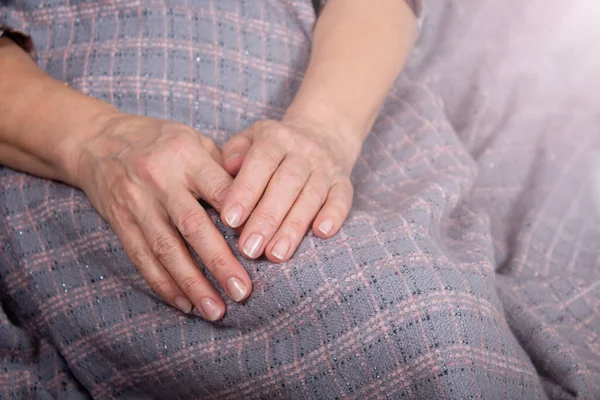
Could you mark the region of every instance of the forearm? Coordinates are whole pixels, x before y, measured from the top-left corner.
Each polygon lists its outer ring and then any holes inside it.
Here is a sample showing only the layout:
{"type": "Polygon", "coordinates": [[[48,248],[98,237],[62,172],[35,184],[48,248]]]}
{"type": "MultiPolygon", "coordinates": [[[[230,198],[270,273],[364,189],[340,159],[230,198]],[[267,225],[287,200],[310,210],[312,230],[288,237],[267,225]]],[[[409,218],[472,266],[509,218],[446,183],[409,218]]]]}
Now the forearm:
{"type": "Polygon", "coordinates": [[[92,133],[98,121],[114,112],[114,108],[105,103],[82,94],[51,78],[42,72],[26,53],[9,39],[0,39],[0,139],[0,164],[14,169],[76,185],[74,174],[77,167],[76,154],[73,149],[78,140],[92,133]]]}
{"type": "Polygon", "coordinates": [[[404,0],[329,0],[315,27],[311,60],[303,83],[286,116],[300,118],[317,116],[318,122],[324,122],[343,134],[355,147],[357,152],[371,129],[386,96],[408,57],[416,35],[416,18],[404,0]]]}

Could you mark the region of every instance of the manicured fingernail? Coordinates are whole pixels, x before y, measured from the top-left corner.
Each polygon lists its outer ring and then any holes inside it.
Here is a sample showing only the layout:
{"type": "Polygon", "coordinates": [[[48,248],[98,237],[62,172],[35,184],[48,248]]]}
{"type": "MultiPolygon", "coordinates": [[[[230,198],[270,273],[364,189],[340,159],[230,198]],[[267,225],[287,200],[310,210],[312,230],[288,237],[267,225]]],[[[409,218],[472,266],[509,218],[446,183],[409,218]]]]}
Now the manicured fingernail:
{"type": "Polygon", "coordinates": [[[272,251],[272,255],[278,259],[283,261],[286,258],[290,248],[290,241],[286,238],[281,238],[275,245],[272,251]]]}
{"type": "Polygon", "coordinates": [[[235,204],[237,205],[231,206],[227,212],[226,212],[224,216],[227,223],[230,227],[235,228],[239,227],[241,223],[243,216],[243,210],[240,205],[235,204]]]}
{"type": "Polygon", "coordinates": [[[227,158],[225,162],[226,164],[232,160],[237,158],[241,156],[241,153],[237,153],[235,154],[234,154],[227,158]]]}
{"type": "Polygon", "coordinates": [[[322,221],[319,226],[319,230],[325,235],[328,235],[332,229],[333,227],[333,222],[329,219],[325,219],[327,220],[322,221]]]}
{"type": "Polygon", "coordinates": [[[246,255],[251,258],[257,258],[259,254],[260,249],[263,242],[263,237],[257,233],[253,233],[246,241],[243,247],[243,250],[246,255]]]}
{"type": "Polygon", "coordinates": [[[228,279],[227,284],[227,288],[229,292],[232,299],[237,302],[243,300],[246,296],[248,290],[245,284],[238,279],[234,277],[228,279]]]}
{"type": "Polygon", "coordinates": [[[190,301],[183,297],[179,296],[174,299],[174,301],[175,305],[182,311],[187,314],[188,313],[190,313],[193,307],[190,301]]]}
{"type": "Polygon", "coordinates": [[[222,315],[222,311],[220,307],[211,299],[207,298],[200,299],[200,305],[204,314],[205,318],[211,321],[215,321],[219,319],[222,315]]]}

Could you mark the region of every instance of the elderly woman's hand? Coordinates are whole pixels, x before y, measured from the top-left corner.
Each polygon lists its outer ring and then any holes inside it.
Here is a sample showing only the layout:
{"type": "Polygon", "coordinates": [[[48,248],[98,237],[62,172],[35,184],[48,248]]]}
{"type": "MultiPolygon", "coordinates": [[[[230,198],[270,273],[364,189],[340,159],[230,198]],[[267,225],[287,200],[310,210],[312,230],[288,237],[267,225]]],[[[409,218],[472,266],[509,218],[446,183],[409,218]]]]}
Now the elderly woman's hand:
{"type": "Polygon", "coordinates": [[[361,145],[343,137],[315,120],[285,118],[281,122],[269,120],[258,122],[229,140],[223,148],[223,157],[227,171],[236,177],[223,203],[222,218],[229,226],[236,228],[245,224],[239,239],[239,245],[244,255],[252,259],[259,257],[264,252],[270,261],[281,262],[290,259],[311,225],[315,234],[322,238],[329,238],[339,230],[350,210],[353,196],[350,175],[361,145]]]}
{"type": "Polygon", "coordinates": [[[168,302],[186,312],[190,312],[193,304],[207,320],[217,320],[223,316],[225,307],[218,293],[195,263],[186,246],[185,240],[193,247],[210,272],[233,300],[240,301],[247,297],[251,289],[251,280],[197,199],[203,199],[219,210],[233,178],[221,167],[221,153],[213,142],[185,125],[149,118],[120,114],[106,122],[100,133],[78,144],[78,186],[83,189],[96,209],[109,223],[122,243],[129,257],[154,290],[168,302]]]}

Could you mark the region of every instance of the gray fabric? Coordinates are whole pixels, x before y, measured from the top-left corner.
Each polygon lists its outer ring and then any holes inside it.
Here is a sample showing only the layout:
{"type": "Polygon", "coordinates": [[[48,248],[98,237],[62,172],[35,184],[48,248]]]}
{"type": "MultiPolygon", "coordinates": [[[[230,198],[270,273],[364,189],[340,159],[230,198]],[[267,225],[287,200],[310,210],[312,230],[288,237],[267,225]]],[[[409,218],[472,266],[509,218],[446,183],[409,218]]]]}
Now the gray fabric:
{"type": "MultiPolygon", "coordinates": [[[[118,241],[78,190],[0,168],[0,361],[0,397],[77,398],[77,394],[99,398],[404,398],[600,398],[599,296],[598,140],[596,57],[585,51],[596,38],[586,22],[585,2],[517,2],[439,0],[426,5],[421,37],[407,68],[390,95],[353,173],[356,201],[347,224],[336,237],[326,242],[308,234],[293,260],[281,266],[243,260],[256,286],[246,305],[229,304],[226,318],[216,325],[183,315],[156,298],[128,261],[118,241]]],[[[258,118],[281,116],[299,84],[308,58],[314,13],[308,1],[235,1],[167,0],[160,2],[40,1],[0,2],[0,22],[33,34],[41,68],[85,92],[114,103],[124,111],[173,119],[189,124],[220,143],[258,118]]],[[[235,250],[235,234],[214,219],[235,250]]]]}

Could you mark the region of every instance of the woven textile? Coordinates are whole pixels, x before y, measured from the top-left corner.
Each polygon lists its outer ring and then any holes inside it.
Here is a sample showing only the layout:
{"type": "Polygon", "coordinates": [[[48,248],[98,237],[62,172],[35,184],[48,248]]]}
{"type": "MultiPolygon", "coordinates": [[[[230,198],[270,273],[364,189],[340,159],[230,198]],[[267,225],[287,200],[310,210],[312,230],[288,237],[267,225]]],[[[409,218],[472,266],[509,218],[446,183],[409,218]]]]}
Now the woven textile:
{"type": "MultiPolygon", "coordinates": [[[[327,242],[308,234],[292,261],[282,265],[240,259],[254,280],[254,293],[244,305],[229,303],[226,317],[216,325],[174,310],[155,296],[128,260],[118,240],[79,190],[0,167],[0,398],[201,399],[468,398],[499,399],[600,398],[600,308],[599,151],[598,119],[590,99],[599,89],[589,53],[560,44],[558,29],[570,26],[564,19],[579,2],[535,1],[520,3],[517,17],[513,1],[441,0],[427,3],[420,39],[404,74],[393,88],[353,173],[356,195],[351,215],[339,234],[327,242]],[[583,55],[575,76],[567,59],[583,55]]],[[[280,118],[300,84],[308,60],[314,11],[310,0],[112,0],[0,1],[0,23],[31,34],[40,68],[81,91],[112,103],[125,112],[178,120],[221,143],[259,118],[280,118]]],[[[211,214],[237,254],[236,236],[211,214]]]]}

